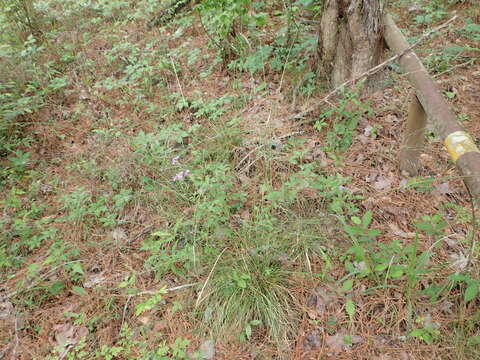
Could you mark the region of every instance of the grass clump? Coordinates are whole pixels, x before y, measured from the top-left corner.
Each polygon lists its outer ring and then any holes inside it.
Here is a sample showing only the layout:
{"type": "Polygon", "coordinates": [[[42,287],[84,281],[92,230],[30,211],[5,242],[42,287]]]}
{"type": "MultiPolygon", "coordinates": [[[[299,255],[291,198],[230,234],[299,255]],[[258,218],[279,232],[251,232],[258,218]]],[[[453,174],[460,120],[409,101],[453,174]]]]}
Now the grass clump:
{"type": "Polygon", "coordinates": [[[297,314],[295,300],[291,292],[291,272],[287,271],[281,262],[267,253],[250,253],[246,248],[244,251],[236,256],[223,260],[215,271],[203,297],[199,301],[199,308],[202,319],[216,337],[226,339],[230,339],[232,335],[245,341],[258,334],[266,335],[274,343],[286,346],[292,338],[296,325],[297,314]]]}

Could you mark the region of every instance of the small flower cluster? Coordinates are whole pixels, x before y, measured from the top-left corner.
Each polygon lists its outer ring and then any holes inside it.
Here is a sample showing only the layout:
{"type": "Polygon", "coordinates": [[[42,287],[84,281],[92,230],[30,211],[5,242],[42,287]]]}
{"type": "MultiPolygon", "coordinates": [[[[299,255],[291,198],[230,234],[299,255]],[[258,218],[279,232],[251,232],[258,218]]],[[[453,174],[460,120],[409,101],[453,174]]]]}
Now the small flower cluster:
{"type": "Polygon", "coordinates": [[[171,163],[173,165],[177,165],[180,157],[179,156],[175,156],[177,157],[172,158],[171,163]]]}
{"type": "MultiPolygon", "coordinates": [[[[186,169],[176,174],[172,179],[172,181],[177,181],[182,180],[190,174],[190,170],[186,169]]],[[[171,163],[173,165],[178,165],[179,163],[179,156],[175,156],[177,157],[172,158],[171,163]]]]}
{"type": "Polygon", "coordinates": [[[182,171],[176,174],[172,179],[172,181],[178,181],[183,179],[189,175],[190,174],[190,170],[187,169],[187,170],[182,171]]]}

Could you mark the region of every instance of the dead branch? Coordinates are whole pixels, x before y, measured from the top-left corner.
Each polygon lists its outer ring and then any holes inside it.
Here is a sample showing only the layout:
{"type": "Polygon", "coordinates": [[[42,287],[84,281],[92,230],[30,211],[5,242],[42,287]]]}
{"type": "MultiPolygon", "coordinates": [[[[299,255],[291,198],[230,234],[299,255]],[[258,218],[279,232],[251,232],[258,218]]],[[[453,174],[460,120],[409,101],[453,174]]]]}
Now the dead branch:
{"type": "Polygon", "coordinates": [[[183,9],[193,1],[191,0],[173,0],[167,7],[160,11],[160,13],[147,23],[147,27],[150,28],[163,25],[170,21],[183,9]]]}

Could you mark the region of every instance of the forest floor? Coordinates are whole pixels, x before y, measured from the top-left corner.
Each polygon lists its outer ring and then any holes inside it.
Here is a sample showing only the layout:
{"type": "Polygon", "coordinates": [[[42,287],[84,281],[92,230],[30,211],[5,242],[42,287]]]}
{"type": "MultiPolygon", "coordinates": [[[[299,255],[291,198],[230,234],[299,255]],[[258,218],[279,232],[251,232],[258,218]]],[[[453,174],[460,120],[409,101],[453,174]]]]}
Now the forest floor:
{"type": "MultiPolygon", "coordinates": [[[[257,2],[247,15],[258,22],[240,29],[233,40],[221,32],[235,8],[231,6],[221,15],[205,6],[198,11],[188,9],[163,27],[145,27],[159,7],[148,1],[72,2],[50,0],[39,3],[37,10],[43,17],[53,17],[41,48],[31,43],[28,47],[36,69],[11,75],[33,77],[37,84],[55,89],[42,97],[42,105],[22,118],[22,136],[10,141],[1,159],[2,242],[0,249],[0,357],[22,359],[468,359],[480,358],[479,251],[474,245],[480,220],[472,215],[470,198],[442,143],[429,127],[420,175],[411,179],[398,171],[398,155],[412,89],[396,62],[387,67],[383,90],[362,97],[347,89],[324,105],[317,102],[330,90],[315,74],[315,54],[318,14],[305,8],[257,2]],[[317,103],[318,109],[298,119],[295,115],[317,103]],[[226,45],[239,53],[221,57],[226,45]]],[[[456,12],[460,18],[416,49],[465,127],[478,140],[480,136],[480,30],[476,5],[465,3],[397,1],[391,10],[405,35],[412,41],[456,12]]]]}

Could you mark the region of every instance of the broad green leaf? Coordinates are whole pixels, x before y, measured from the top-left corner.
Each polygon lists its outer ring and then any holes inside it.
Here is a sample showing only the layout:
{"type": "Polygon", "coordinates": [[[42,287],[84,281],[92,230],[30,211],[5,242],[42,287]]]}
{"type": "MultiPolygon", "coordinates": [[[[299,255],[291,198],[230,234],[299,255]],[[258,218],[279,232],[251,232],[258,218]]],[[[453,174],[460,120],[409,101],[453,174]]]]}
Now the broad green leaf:
{"type": "Polygon", "coordinates": [[[346,292],[352,289],[353,285],[353,279],[349,279],[344,282],[342,287],[342,291],[346,292]]]}
{"type": "Polygon", "coordinates": [[[72,288],[72,292],[78,295],[87,295],[88,293],[83,287],[77,286],[73,286],[72,288]]]}
{"type": "Polygon", "coordinates": [[[348,299],[346,303],[346,311],[350,318],[352,319],[354,315],[356,310],[355,309],[355,305],[351,299],[348,299]]]}
{"type": "Polygon", "coordinates": [[[480,345],[480,336],[473,336],[468,338],[467,343],[469,346],[476,345],[480,345]]]}
{"type": "Polygon", "coordinates": [[[158,303],[163,300],[163,294],[167,293],[166,287],[161,288],[163,289],[158,290],[158,292],[152,297],[143,302],[140,303],[136,305],[136,309],[135,314],[137,316],[146,311],[153,309],[157,304],[158,303]]]}
{"type": "Polygon", "coordinates": [[[79,274],[84,275],[84,271],[81,263],[77,262],[71,265],[71,272],[79,274]]]}
{"type": "Polygon", "coordinates": [[[467,288],[464,295],[464,301],[467,302],[468,302],[474,299],[477,295],[479,291],[478,283],[476,280],[475,282],[471,282],[469,286],[467,288]]]}
{"type": "Polygon", "coordinates": [[[425,332],[425,330],[423,329],[416,329],[412,331],[408,334],[408,336],[413,337],[422,338],[425,332]]]}
{"type": "Polygon", "coordinates": [[[390,270],[390,276],[393,278],[398,278],[404,275],[404,270],[402,266],[398,265],[395,266],[392,266],[390,270]]]}
{"type": "Polygon", "coordinates": [[[351,219],[353,223],[357,225],[361,225],[362,224],[362,220],[359,217],[353,216],[351,219]]]}
{"type": "Polygon", "coordinates": [[[50,286],[49,291],[52,295],[57,295],[65,288],[65,284],[61,281],[57,281],[52,285],[50,286]]]}
{"type": "Polygon", "coordinates": [[[364,215],[362,220],[363,224],[363,225],[366,229],[370,224],[372,220],[373,215],[372,211],[367,211],[364,215]]]}
{"type": "Polygon", "coordinates": [[[152,236],[161,237],[166,237],[164,238],[171,237],[171,233],[164,231],[159,231],[152,233],[152,236]]]}
{"type": "Polygon", "coordinates": [[[377,272],[381,272],[385,270],[389,265],[389,263],[387,262],[384,263],[375,265],[374,270],[377,272]]]}
{"type": "Polygon", "coordinates": [[[249,339],[250,339],[252,333],[252,329],[250,324],[247,324],[245,330],[245,334],[248,340],[249,339]]]}

